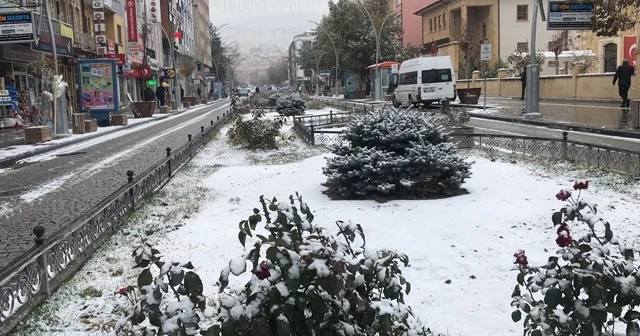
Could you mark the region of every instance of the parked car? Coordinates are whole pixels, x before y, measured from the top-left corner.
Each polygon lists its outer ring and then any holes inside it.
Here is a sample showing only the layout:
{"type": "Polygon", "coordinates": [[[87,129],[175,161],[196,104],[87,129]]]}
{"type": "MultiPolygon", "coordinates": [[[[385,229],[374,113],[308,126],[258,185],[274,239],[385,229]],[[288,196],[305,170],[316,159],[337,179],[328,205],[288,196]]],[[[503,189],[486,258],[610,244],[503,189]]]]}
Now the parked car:
{"type": "Polygon", "coordinates": [[[394,92],[393,101],[393,105],[398,107],[404,104],[414,105],[423,104],[427,106],[434,102],[438,102],[445,99],[452,101],[456,99],[456,93],[454,69],[450,56],[446,55],[427,55],[419,58],[411,59],[406,61],[401,64],[398,75],[398,85],[394,92]]]}
{"type": "Polygon", "coordinates": [[[251,90],[246,88],[239,88],[237,89],[239,97],[249,97],[250,95],[251,90]]]}

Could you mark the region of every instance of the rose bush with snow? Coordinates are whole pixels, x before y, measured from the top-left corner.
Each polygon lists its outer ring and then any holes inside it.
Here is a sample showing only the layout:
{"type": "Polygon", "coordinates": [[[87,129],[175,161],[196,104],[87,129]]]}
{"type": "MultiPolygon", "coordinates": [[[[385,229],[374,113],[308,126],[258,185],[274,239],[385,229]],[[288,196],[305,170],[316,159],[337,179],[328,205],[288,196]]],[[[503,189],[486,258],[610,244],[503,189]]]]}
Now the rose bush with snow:
{"type": "Polygon", "coordinates": [[[588,189],[589,181],[575,183],[573,189],[579,194],[574,198],[570,191],[562,190],[556,195],[556,199],[570,203],[552,215],[553,225],[558,226],[555,242],[560,247],[555,256],[550,256],[546,264],[536,267],[530,264],[523,250],[517,251],[515,255],[515,269],[519,271],[516,285],[513,292],[511,305],[516,308],[511,315],[514,322],[520,321],[524,312],[524,331],[526,336],[559,335],[593,335],[614,334],[615,325],[625,325],[627,336],[640,336],[640,312],[636,309],[640,304],[640,287],[635,286],[640,277],[638,266],[635,262],[633,248],[614,236],[609,223],[598,215],[596,205],[587,202],[581,198],[582,191],[588,189]],[[572,229],[576,236],[583,235],[577,240],[572,237],[568,223],[583,222],[583,226],[576,226],[572,229]]]}

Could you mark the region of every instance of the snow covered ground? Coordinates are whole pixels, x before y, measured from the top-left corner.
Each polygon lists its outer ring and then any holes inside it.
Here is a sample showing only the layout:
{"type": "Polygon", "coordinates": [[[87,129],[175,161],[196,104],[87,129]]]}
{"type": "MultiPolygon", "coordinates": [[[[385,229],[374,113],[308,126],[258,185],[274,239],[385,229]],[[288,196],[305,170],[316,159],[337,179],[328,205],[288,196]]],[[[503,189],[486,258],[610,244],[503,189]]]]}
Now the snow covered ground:
{"type": "MultiPolygon", "coordinates": [[[[146,124],[128,128],[123,128],[120,126],[98,127],[96,132],[81,134],[74,134],[64,138],[60,138],[44,143],[32,145],[18,145],[0,149],[0,160],[10,158],[30,152],[42,147],[52,147],[79,139],[86,138],[102,133],[108,133],[82,143],[82,144],[91,142],[92,145],[118,137],[128,133],[134,132],[152,125],[152,121],[163,118],[167,119],[174,118],[178,115],[156,113],[150,118],[128,118],[128,125],[147,123],[146,124]]],[[[209,105],[202,105],[183,113],[189,113],[199,111],[209,105]]],[[[66,147],[63,151],[68,151],[70,147],[66,147]]],[[[20,163],[30,162],[28,160],[20,163]]]]}
{"type": "MultiPolygon", "coordinates": [[[[477,153],[464,153],[473,164],[472,176],[464,186],[470,194],[439,200],[377,202],[371,201],[332,201],[322,194],[324,177],[322,171],[327,154],[320,148],[307,146],[298,140],[273,151],[255,152],[230,148],[220,134],[164,189],[137,213],[92,257],[78,274],[24,321],[14,335],[61,335],[72,336],[105,335],[127,301],[113,293],[118,289],[136,283],[137,271],[133,269],[132,250],[141,237],[148,239],[165,255],[174,260],[192,261],[205,286],[205,295],[214,299],[217,292],[215,284],[222,269],[244,251],[237,240],[237,223],[248,216],[258,204],[258,196],[285,198],[297,191],[302,194],[314,213],[317,222],[332,231],[337,220],[350,220],[363,225],[369,246],[399,250],[410,257],[410,266],[403,271],[413,287],[407,301],[419,317],[434,331],[449,335],[478,335],[509,336],[521,334],[522,325],[511,321],[510,295],[516,282],[516,274],[512,272],[513,254],[517,249],[525,249],[532,265],[545,264],[548,256],[554,250],[556,233],[550,221],[552,211],[564,205],[553,197],[559,189],[570,187],[575,179],[588,178],[592,181],[586,199],[598,204],[602,214],[611,222],[617,235],[631,243],[637,238],[633,217],[640,209],[636,191],[631,195],[619,192],[618,184],[610,185],[614,179],[587,171],[572,170],[572,166],[565,165],[549,168],[491,159],[477,153]]],[[[621,185],[630,190],[636,190],[634,185],[621,185]]],[[[585,228],[575,227],[576,232],[585,228]]]]}

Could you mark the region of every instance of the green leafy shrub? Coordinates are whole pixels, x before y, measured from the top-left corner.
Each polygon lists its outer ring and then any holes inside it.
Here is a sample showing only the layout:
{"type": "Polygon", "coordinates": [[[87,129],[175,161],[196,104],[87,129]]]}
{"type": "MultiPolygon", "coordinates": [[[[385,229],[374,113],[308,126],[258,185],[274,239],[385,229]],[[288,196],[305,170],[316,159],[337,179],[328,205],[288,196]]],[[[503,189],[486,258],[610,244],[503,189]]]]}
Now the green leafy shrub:
{"type": "Polygon", "coordinates": [[[276,111],[283,116],[288,116],[303,115],[307,108],[306,103],[299,95],[283,95],[277,99],[276,107],[276,111]]]}
{"type": "Polygon", "coordinates": [[[213,326],[206,331],[212,335],[372,335],[425,335],[429,333],[412,314],[411,308],[404,303],[404,295],[409,293],[411,287],[402,274],[400,265],[408,265],[409,260],[405,255],[394,251],[376,250],[365,246],[365,236],[361,226],[350,222],[337,221],[338,232],[336,237],[314,224],[314,216],[300,195],[283,202],[274,199],[270,201],[260,198],[262,210],[255,208],[249,218],[240,222],[239,240],[244,247],[248,237],[255,238],[255,242],[248,253],[230,261],[229,266],[222,271],[219,280],[221,292],[219,300],[218,317],[219,325],[213,326]],[[251,279],[242,287],[228,288],[230,274],[238,276],[248,271],[252,273],[251,279]],[[256,231],[258,223],[265,223],[265,232],[256,231]]]}
{"type": "Polygon", "coordinates": [[[335,145],[332,149],[334,156],[327,159],[327,164],[322,171],[327,177],[326,192],[331,198],[352,199],[367,199],[428,198],[455,195],[465,191],[460,189],[466,178],[470,177],[470,164],[456,155],[456,148],[448,134],[437,117],[411,111],[387,110],[376,110],[350,122],[343,136],[348,144],[335,145]]]}
{"type": "Polygon", "coordinates": [[[244,119],[242,115],[238,114],[234,114],[234,122],[227,134],[228,142],[232,145],[250,149],[274,149],[278,148],[278,138],[280,134],[280,130],[284,123],[284,119],[280,118],[273,120],[264,117],[264,111],[260,110],[254,110],[251,119],[244,119]]]}
{"type": "Polygon", "coordinates": [[[325,104],[323,102],[316,100],[310,100],[306,102],[307,106],[307,109],[310,110],[320,110],[324,108],[325,108],[325,104]]]}
{"type": "Polygon", "coordinates": [[[272,108],[276,108],[277,106],[277,102],[279,98],[285,96],[285,94],[277,92],[276,93],[272,93],[268,98],[268,106],[272,108]]]}

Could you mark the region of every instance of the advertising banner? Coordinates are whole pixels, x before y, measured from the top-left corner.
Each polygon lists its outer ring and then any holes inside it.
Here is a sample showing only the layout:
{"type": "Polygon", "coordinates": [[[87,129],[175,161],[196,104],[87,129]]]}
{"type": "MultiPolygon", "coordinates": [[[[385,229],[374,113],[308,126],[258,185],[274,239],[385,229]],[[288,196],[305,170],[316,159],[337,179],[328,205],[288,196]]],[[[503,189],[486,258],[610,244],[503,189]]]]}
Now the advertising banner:
{"type": "Polygon", "coordinates": [[[35,41],[34,18],[33,12],[27,11],[20,12],[2,13],[0,15],[0,43],[16,43],[31,42],[35,41]]]}
{"type": "Polygon", "coordinates": [[[136,0],[127,0],[126,5],[127,26],[128,38],[128,42],[138,42],[138,32],[137,17],[136,4],[136,0]]]}
{"type": "Polygon", "coordinates": [[[78,76],[77,81],[79,89],[80,98],[80,109],[88,108],[93,112],[107,112],[106,116],[108,119],[108,112],[116,112],[119,106],[116,64],[115,60],[109,59],[88,59],[86,60],[78,60],[77,69],[78,76]]]}
{"type": "Polygon", "coordinates": [[[591,20],[595,6],[592,2],[586,1],[582,2],[564,1],[550,1],[547,24],[547,30],[591,30],[592,28],[591,20]]]}
{"type": "Polygon", "coordinates": [[[636,67],[636,53],[637,47],[636,40],[636,36],[624,36],[623,44],[624,54],[624,59],[628,59],[631,66],[632,65],[635,69],[636,67]]]}

